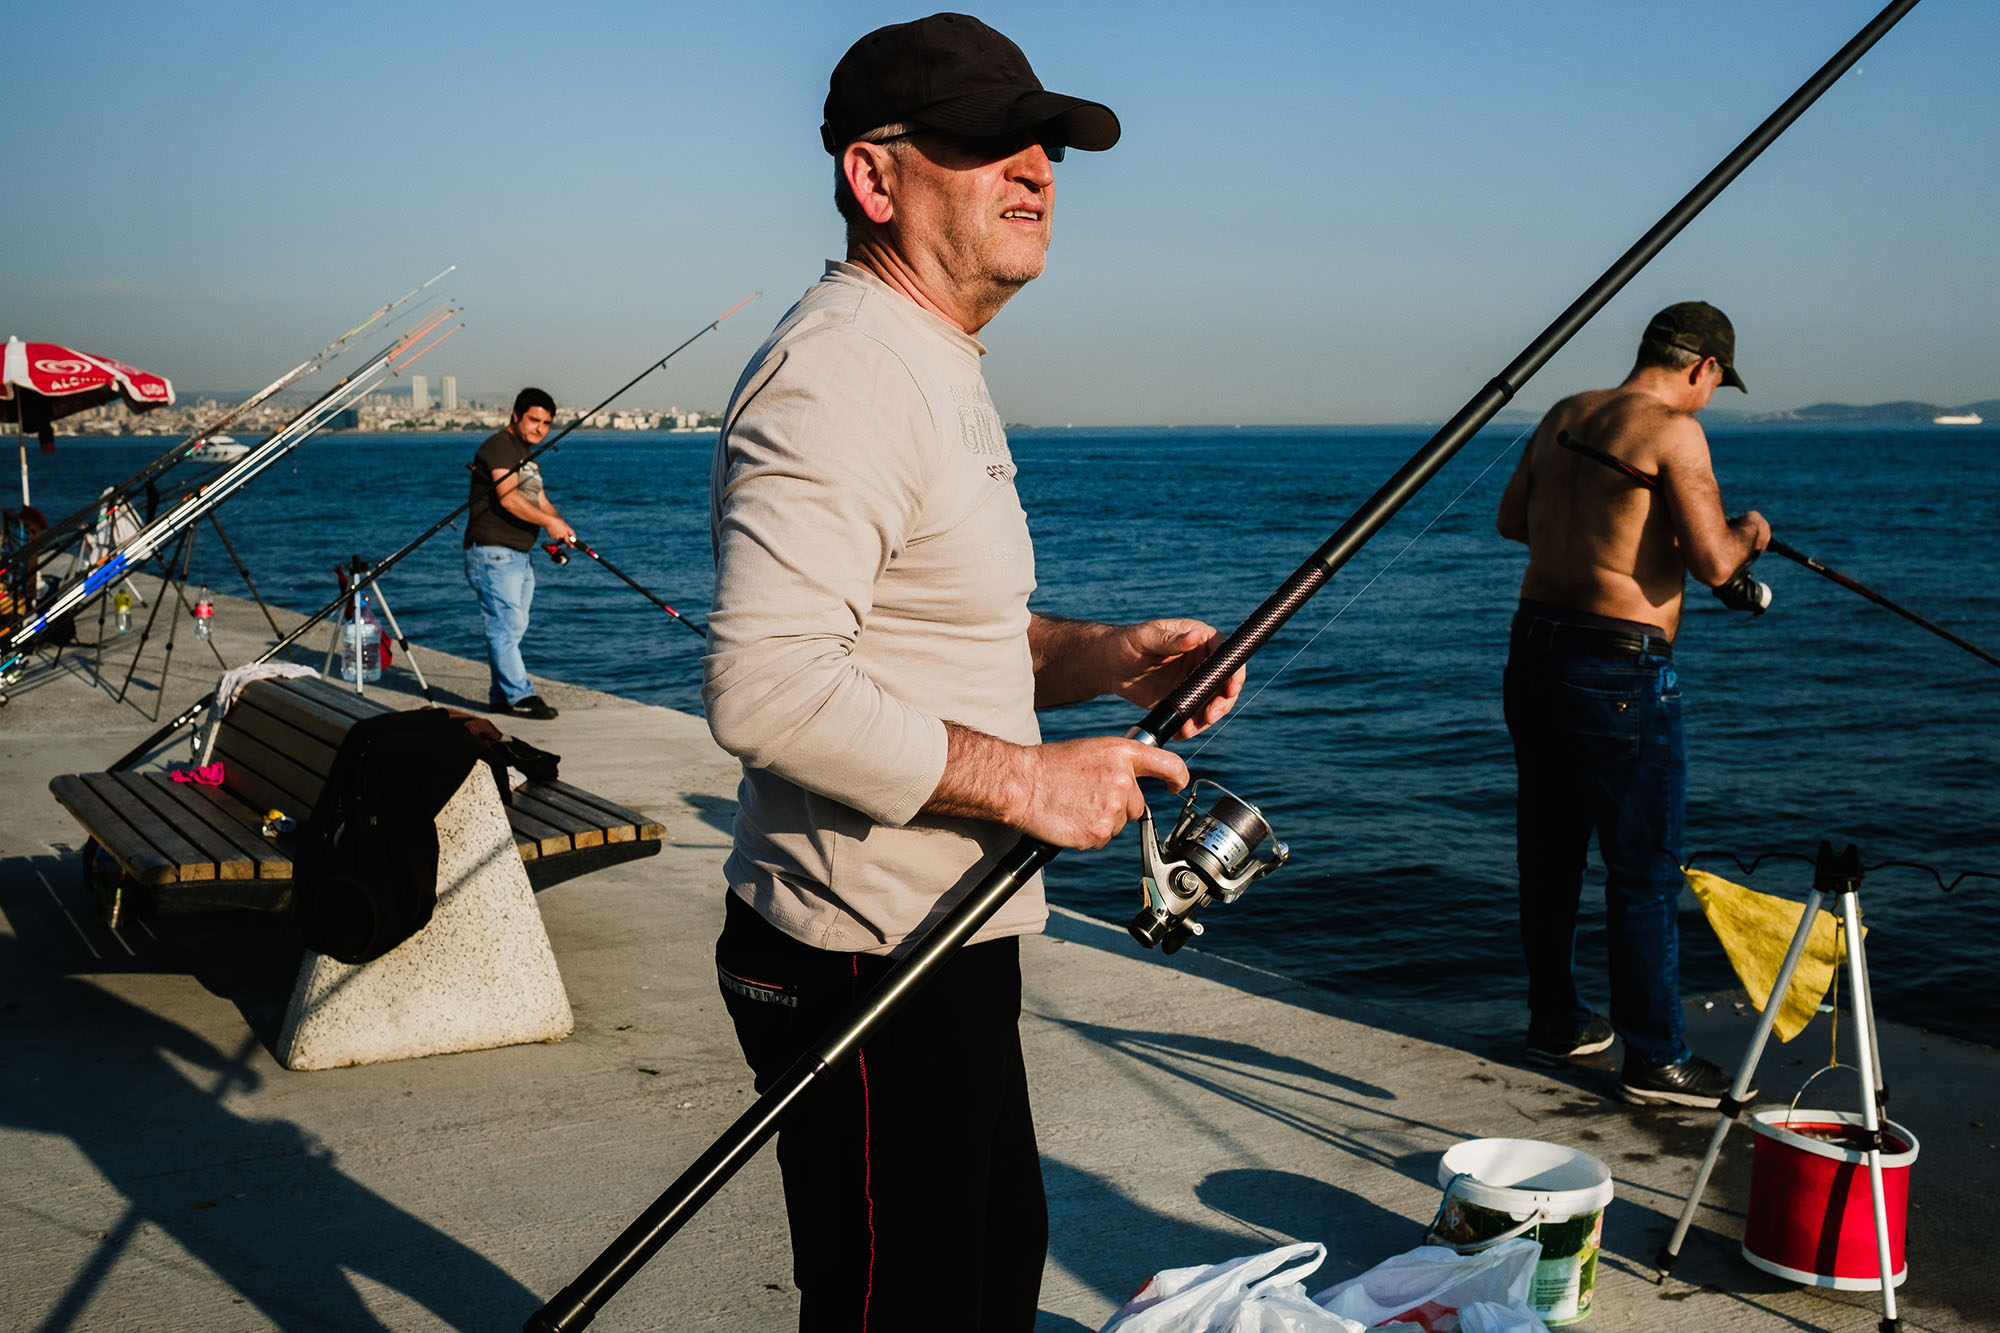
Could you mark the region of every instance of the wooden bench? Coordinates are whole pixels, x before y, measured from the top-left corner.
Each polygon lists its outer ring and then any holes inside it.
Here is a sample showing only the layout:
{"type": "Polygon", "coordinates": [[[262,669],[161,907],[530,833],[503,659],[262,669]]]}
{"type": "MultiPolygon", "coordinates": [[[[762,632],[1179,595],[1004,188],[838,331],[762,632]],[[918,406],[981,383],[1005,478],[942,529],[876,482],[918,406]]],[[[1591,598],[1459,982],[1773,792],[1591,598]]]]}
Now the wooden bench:
{"type": "MultiPolygon", "coordinates": [[[[254,680],[219,725],[211,759],[222,762],[226,774],[220,787],[175,782],[164,772],[65,775],[51,780],[50,790],[136,888],[141,909],[173,914],[242,909],[284,913],[292,907],[291,837],[263,835],[266,812],[279,809],[303,827],[347,730],[361,718],[392,711],[389,706],[316,677],[254,680]]],[[[530,782],[515,791],[506,812],[531,887],[540,890],[601,867],[656,854],[665,836],[661,823],[563,781],[530,782]]]]}

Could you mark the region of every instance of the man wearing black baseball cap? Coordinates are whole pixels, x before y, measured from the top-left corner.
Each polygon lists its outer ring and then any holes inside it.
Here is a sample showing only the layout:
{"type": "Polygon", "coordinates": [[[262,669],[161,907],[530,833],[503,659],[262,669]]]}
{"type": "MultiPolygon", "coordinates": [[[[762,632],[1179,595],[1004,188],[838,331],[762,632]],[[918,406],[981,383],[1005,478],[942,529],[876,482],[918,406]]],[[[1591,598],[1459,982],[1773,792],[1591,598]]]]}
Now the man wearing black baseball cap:
{"type": "MultiPolygon", "coordinates": [[[[1005,431],[983,380],[978,332],[1046,262],[1057,161],[1066,148],[1106,150],[1120,134],[1108,107],[1046,90],[1015,43],[968,15],[942,13],[867,34],[834,67],[819,135],[836,163],[836,202],[847,224],[846,262],[832,262],[750,361],[728,405],[713,467],[711,518],[717,568],[703,695],[712,734],[743,762],[717,979],[760,1090],[837,1022],[1022,833],[1062,847],[1100,847],[1145,808],[1139,777],[1185,786],[1186,765],[1169,751],[1113,735],[1042,745],[1034,710],[1110,693],[1150,708],[1207,655],[1217,631],[1189,618],[1113,626],[1031,613],[1036,566],[1005,431]]],[[[1019,1038],[1020,936],[1041,930],[1047,911],[1039,878],[1019,890],[823,1083],[778,1137],[803,1329],[1030,1330],[1035,1322],[1048,1224],[1019,1038]]],[[[1186,735],[1221,718],[1241,686],[1238,676],[1186,735]]]]}
{"type": "Polygon", "coordinates": [[[1505,713],[1516,756],[1520,919],[1529,980],[1528,1059],[1553,1066],[1625,1042],[1619,1093],[1628,1101],[1714,1107],[1730,1092],[1730,1076],[1686,1046],[1679,992],[1677,914],[1687,786],[1680,683],[1672,656],[1687,575],[1711,586],[1726,585],[1769,543],[1770,527],[1756,511],[1727,518],[1698,414],[1723,384],[1742,389],[1731,322],[1706,302],[1682,302],[1657,313],[1644,331],[1634,367],[1621,385],[1567,397],[1546,414],[1505,489],[1497,519],[1500,533],[1530,548],[1505,674],[1505,713]],[[1582,1003],[1572,974],[1582,870],[1593,829],[1605,868],[1611,1001],[1609,1022],[1582,1003]]]}

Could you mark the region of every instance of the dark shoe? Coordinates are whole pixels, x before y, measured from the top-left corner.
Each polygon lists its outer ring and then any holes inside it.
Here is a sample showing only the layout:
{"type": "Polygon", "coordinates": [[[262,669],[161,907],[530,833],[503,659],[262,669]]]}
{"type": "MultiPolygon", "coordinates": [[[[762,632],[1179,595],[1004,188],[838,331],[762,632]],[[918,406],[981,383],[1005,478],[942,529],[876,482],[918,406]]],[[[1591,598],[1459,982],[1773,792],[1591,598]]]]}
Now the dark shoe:
{"type": "Polygon", "coordinates": [[[1531,1062],[1556,1068],[1577,1057],[1597,1053],[1609,1048],[1615,1036],[1612,1026],[1603,1015],[1592,1014],[1582,1025],[1564,1024],[1552,1026],[1531,1020],[1525,1042],[1527,1059],[1531,1062]]]}
{"type": "MultiPolygon", "coordinates": [[[[1621,1076],[1619,1092],[1626,1101],[1641,1104],[1669,1104],[1714,1109],[1730,1091],[1735,1079],[1708,1060],[1693,1056],[1678,1063],[1660,1066],[1646,1066],[1628,1060],[1621,1076]]],[[[1741,1099],[1747,1103],[1757,1097],[1754,1086],[1741,1099]]]]}
{"type": "Polygon", "coordinates": [[[509,716],[539,720],[549,720],[558,717],[558,710],[541,699],[539,695],[532,694],[514,702],[504,710],[509,716]]]}

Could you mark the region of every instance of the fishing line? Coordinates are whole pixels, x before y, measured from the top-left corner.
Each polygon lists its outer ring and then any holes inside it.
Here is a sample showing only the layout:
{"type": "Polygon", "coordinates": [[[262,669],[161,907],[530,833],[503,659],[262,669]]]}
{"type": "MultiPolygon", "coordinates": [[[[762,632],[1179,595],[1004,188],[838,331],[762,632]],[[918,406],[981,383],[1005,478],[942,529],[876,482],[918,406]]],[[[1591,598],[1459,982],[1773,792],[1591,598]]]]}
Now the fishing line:
{"type": "Polygon", "coordinates": [[[1531,424],[1502,446],[1472,480],[1457,494],[1444,504],[1416,534],[1324,621],[1307,640],[1219,723],[1204,733],[1201,742],[1188,755],[1189,762],[1199,757],[1230,723],[1248,713],[1265,692],[1332,627],[1333,623],[1374,587],[1405,554],[1434,529],[1438,522],[1483,481],[1493,468],[1537,428],[1531,424]]]}
{"type": "Polygon", "coordinates": [[[2000,658],[1904,607],[1846,575],[1825,565],[1813,557],[1773,537],[1768,544],[1768,549],[1795,562],[1858,595],[1897,614],[1995,666],[2000,666],[2000,658]]]}
{"type": "MultiPolygon", "coordinates": [[[[1214,699],[1228,680],[1451,459],[1588,321],[1918,1],[1894,0],[1755,129],[1465,405],[1171,694],[1126,735],[1161,746],[1214,699]]],[[[1025,835],[1000,853],[983,879],[957,894],[955,905],[907,941],[904,955],[842,1018],[810,1045],[749,1107],[572,1281],[529,1317],[524,1333],[572,1333],[587,1326],[606,1303],[726,1184],[802,1105],[822,1077],[851,1058],[866,1038],[1058,854],[1060,848],[1025,835]]],[[[1217,844],[1256,833],[1240,804],[1205,817],[1217,844]]],[[[1208,898],[1196,893],[1160,923],[1162,944],[1190,931],[1192,913],[1208,898]]]]}
{"type": "MultiPolygon", "coordinates": [[[[705,641],[708,637],[705,628],[688,619],[650,590],[639,583],[579,538],[571,543],[573,547],[588,556],[642,595],[650,602],[705,641]]],[[[545,542],[542,547],[558,565],[566,564],[568,559],[562,543],[545,542]]]]}
{"type": "MultiPolygon", "coordinates": [[[[374,567],[351,591],[343,592],[258,656],[251,664],[267,662],[298,641],[316,625],[345,606],[351,596],[367,590],[377,579],[468,510],[473,502],[468,499],[374,567]]],[[[495,485],[544,453],[554,449],[563,438],[705,334],[720,327],[729,317],[762,295],[760,291],[745,298],[693,334],[527,454],[521,463],[495,480],[495,485]]],[[[212,694],[204,696],[111,765],[109,771],[118,772],[130,768],[176,732],[199,717],[213,704],[212,694]]],[[[436,327],[434,323],[418,333],[404,334],[404,344],[414,344],[436,327]]]]}
{"type": "MultiPolygon", "coordinates": [[[[1773,536],[1767,540],[1767,550],[1791,560],[1854,593],[1897,614],[1994,666],[2000,666],[2000,658],[1811,556],[1773,536]]],[[[1726,583],[1712,590],[1726,605],[1758,615],[1770,604],[1769,591],[1748,574],[1756,556],[1754,552],[1750,560],[1726,583]],[[1753,595],[1761,588],[1761,600],[1753,595]]],[[[1614,470],[1648,491],[1657,491],[1659,478],[1578,439],[1565,432],[1557,434],[1561,446],[1614,470]]]]}
{"type": "MultiPolygon", "coordinates": [[[[1864,873],[1891,868],[1909,869],[1931,876],[1942,893],[1950,893],[1967,878],[1980,878],[2000,881],[2000,873],[1971,870],[1959,872],[1947,882],[1942,871],[1929,865],[1901,860],[1889,860],[1858,866],[1864,873]]],[[[1700,857],[1729,859],[1744,875],[1753,875],[1766,860],[1794,860],[1817,866],[1816,858],[1798,852],[1775,850],[1758,853],[1747,865],[1737,854],[1716,850],[1703,850],[1690,854],[1686,864],[1690,869],[1700,857]]]]}
{"type": "MultiPolygon", "coordinates": [[[[126,504],[130,493],[142,485],[152,485],[156,478],[187,458],[200,444],[269,399],[338,357],[349,341],[387,315],[395,312],[456,269],[454,264],[403,295],[385,303],[319,351],[188,436],[132,476],[111,488],[10,555],[16,563],[39,558],[70,536],[99,522],[106,507],[126,504]]],[[[385,333],[442,298],[442,293],[427,297],[383,326],[385,333]]]]}
{"type": "Polygon", "coordinates": [[[182,497],[171,509],[122,542],[104,561],[45,601],[26,623],[0,629],[0,647],[6,654],[0,661],[0,681],[10,679],[24,669],[26,648],[46,629],[108,591],[134,568],[310,437],[336,413],[371,390],[456,310],[448,304],[344,377],[288,423],[226,469],[182,497]]]}

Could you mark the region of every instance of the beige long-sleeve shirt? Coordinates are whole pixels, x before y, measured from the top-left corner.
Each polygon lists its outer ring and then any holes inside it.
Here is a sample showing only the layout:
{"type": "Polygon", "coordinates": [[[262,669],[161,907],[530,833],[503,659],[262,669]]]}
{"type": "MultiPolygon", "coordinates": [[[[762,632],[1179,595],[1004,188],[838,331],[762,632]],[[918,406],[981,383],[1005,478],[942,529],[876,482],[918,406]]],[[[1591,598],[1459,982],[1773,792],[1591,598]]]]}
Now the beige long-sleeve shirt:
{"type": "MultiPolygon", "coordinates": [[[[980,371],[981,344],[857,267],[832,262],[745,368],[725,416],[712,475],[712,530],[718,571],[703,684],[707,718],[717,741],[744,762],[727,882],[775,926],[817,948],[886,954],[978,882],[1016,835],[991,823],[918,814],[945,771],[947,719],[1023,745],[1038,743],[1027,601],[1036,583],[1029,529],[1014,487],[1015,465],[980,371]]],[[[1047,916],[1039,878],[1014,896],[975,939],[1039,931],[1047,916]]]]}

